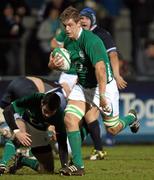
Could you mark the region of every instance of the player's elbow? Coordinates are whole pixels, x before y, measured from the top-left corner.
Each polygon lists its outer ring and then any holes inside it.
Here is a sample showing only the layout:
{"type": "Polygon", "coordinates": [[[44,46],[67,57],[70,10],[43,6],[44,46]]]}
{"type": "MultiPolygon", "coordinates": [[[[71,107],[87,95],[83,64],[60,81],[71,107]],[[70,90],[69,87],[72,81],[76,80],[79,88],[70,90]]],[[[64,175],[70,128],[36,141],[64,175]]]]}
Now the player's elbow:
{"type": "Polygon", "coordinates": [[[105,73],[106,72],[106,68],[104,62],[102,61],[100,61],[96,63],[95,66],[96,71],[105,73]]]}

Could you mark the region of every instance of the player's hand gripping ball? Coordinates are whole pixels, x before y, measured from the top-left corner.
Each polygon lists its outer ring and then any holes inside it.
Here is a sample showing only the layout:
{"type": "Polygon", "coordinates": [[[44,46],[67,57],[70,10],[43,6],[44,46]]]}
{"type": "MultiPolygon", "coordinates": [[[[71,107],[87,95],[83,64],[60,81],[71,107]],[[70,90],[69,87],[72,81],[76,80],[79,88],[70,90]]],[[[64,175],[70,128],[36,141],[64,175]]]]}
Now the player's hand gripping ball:
{"type": "Polygon", "coordinates": [[[68,51],[69,50],[67,50],[64,48],[55,48],[52,53],[52,56],[56,59],[54,60],[59,61],[59,59],[60,59],[64,62],[62,63],[63,65],[58,67],[58,70],[63,71],[68,71],[70,68],[71,62],[70,55],[68,51]],[[60,58],[58,58],[59,56],[60,58]]]}

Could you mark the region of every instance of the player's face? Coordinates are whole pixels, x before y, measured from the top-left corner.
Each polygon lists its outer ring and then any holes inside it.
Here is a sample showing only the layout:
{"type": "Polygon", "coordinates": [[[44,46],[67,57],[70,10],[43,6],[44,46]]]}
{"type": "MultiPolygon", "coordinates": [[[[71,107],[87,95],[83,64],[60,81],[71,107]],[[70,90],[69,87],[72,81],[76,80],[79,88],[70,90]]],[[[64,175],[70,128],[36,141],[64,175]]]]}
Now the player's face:
{"type": "Polygon", "coordinates": [[[43,105],[41,105],[42,109],[42,113],[45,118],[48,118],[52,116],[56,113],[56,110],[53,111],[49,110],[48,106],[46,105],[41,104],[43,105]]]}
{"type": "Polygon", "coordinates": [[[65,21],[63,24],[65,28],[66,34],[67,34],[69,38],[73,39],[77,39],[78,37],[78,36],[80,29],[81,26],[80,21],[76,23],[73,19],[68,19],[70,20],[65,21]]]}
{"type": "Polygon", "coordinates": [[[81,21],[81,25],[84,29],[89,30],[90,30],[91,25],[91,21],[90,18],[89,18],[85,16],[81,16],[81,20],[79,21],[81,21]]]}

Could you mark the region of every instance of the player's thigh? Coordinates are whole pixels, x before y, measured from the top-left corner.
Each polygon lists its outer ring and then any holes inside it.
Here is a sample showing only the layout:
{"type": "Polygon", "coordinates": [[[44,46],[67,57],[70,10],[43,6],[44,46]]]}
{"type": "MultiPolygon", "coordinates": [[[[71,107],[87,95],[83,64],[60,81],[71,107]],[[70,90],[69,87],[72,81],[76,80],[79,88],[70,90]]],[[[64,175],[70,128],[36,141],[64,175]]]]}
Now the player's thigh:
{"type": "Polygon", "coordinates": [[[68,98],[69,99],[66,109],[65,108],[66,117],[68,116],[72,116],[73,118],[73,115],[75,119],[81,120],[84,115],[85,115],[86,107],[86,101],[85,97],[84,90],[81,86],[77,84],[77,85],[74,86],[68,98]]]}
{"type": "Polygon", "coordinates": [[[76,84],[77,79],[77,75],[69,74],[68,74],[64,72],[62,72],[60,76],[59,81],[60,85],[62,83],[67,83],[68,87],[69,85],[70,91],[73,87],[75,83],[76,84]]]}
{"type": "Polygon", "coordinates": [[[75,130],[79,129],[79,123],[80,121],[83,117],[85,113],[85,102],[73,100],[69,100],[69,101],[65,110],[65,116],[64,120],[66,125],[66,128],[70,130],[75,130]]]}

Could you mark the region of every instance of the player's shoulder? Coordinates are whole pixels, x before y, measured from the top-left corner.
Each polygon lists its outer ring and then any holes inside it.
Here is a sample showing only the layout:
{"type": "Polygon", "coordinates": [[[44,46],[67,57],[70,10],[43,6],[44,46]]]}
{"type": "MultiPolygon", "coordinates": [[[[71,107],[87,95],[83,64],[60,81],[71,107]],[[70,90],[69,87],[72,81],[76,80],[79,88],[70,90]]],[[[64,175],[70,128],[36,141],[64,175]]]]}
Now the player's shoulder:
{"type": "Polygon", "coordinates": [[[105,36],[111,36],[110,32],[103,28],[99,26],[97,26],[92,32],[96,34],[99,34],[105,36]]]}
{"type": "Polygon", "coordinates": [[[89,42],[94,43],[94,42],[99,40],[99,37],[91,31],[87,30],[83,30],[83,37],[85,42],[89,42]]]}
{"type": "Polygon", "coordinates": [[[82,33],[85,37],[94,36],[95,36],[92,31],[83,29],[82,32],[82,33]]]}

